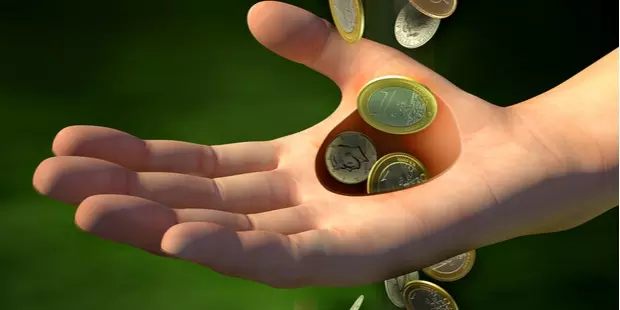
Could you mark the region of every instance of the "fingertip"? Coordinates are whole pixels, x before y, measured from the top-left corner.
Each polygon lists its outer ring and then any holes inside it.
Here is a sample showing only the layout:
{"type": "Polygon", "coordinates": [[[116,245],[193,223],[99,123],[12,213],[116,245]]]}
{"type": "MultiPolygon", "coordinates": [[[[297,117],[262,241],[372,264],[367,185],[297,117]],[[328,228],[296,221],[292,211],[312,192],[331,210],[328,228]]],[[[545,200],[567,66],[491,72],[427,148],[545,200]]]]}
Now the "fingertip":
{"type": "Polygon", "coordinates": [[[78,125],[72,125],[74,126],[69,126],[62,129],[57,133],[53,141],[52,146],[52,151],[55,155],[59,156],[68,155],[73,155],[79,153],[80,146],[80,142],[84,140],[92,133],[98,131],[105,130],[106,128],[96,126],[78,125]]]}
{"type": "Polygon", "coordinates": [[[143,198],[121,195],[106,195],[91,196],[85,199],[78,208],[74,217],[74,223],[80,229],[104,239],[126,244],[154,253],[159,252],[162,237],[166,231],[177,223],[175,212],[163,205],[143,198]]]}
{"type": "Polygon", "coordinates": [[[292,5],[275,1],[264,1],[256,4],[249,9],[247,20],[250,31],[257,41],[267,48],[287,59],[300,63],[306,64],[311,63],[320,55],[324,47],[330,32],[325,21],[321,18],[308,11],[292,5]]]}
{"type": "Polygon", "coordinates": [[[42,161],[37,167],[33,175],[32,184],[35,190],[40,194],[45,196],[49,196],[54,192],[60,178],[63,168],[53,156],[42,161]]]}
{"type": "Polygon", "coordinates": [[[192,222],[190,223],[184,223],[175,225],[169,228],[164,234],[161,241],[161,251],[169,255],[192,261],[198,261],[204,258],[204,252],[214,251],[216,249],[205,247],[204,240],[216,234],[227,233],[224,228],[216,224],[201,222],[192,222]],[[203,246],[199,245],[203,242],[203,246]]]}

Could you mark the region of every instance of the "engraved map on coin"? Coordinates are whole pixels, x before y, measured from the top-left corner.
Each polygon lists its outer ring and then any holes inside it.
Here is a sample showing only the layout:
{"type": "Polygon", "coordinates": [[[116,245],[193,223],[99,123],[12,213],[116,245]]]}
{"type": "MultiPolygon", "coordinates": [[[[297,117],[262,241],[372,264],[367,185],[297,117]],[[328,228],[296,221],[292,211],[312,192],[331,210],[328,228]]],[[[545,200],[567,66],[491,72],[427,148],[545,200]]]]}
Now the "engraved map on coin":
{"type": "Polygon", "coordinates": [[[354,132],[344,132],[335,137],[328,147],[326,153],[326,162],[329,173],[339,181],[348,184],[354,184],[362,182],[367,179],[370,170],[377,160],[377,153],[375,147],[368,137],[360,133],[354,132]]]}
{"type": "Polygon", "coordinates": [[[419,171],[414,167],[405,163],[398,162],[392,164],[382,171],[379,177],[379,183],[377,187],[379,192],[383,192],[392,191],[409,187],[422,182],[425,181],[426,176],[419,171]]]}
{"type": "Polygon", "coordinates": [[[412,90],[401,87],[388,87],[376,91],[370,96],[368,104],[370,114],[381,123],[396,127],[406,127],[417,123],[425,117],[427,110],[426,105],[421,96],[412,90]]]}
{"type": "Polygon", "coordinates": [[[449,299],[442,296],[438,293],[434,291],[425,289],[417,289],[412,292],[409,296],[412,309],[419,310],[450,310],[454,309],[454,307],[449,299]]]}
{"type": "Polygon", "coordinates": [[[434,271],[441,273],[445,273],[448,274],[453,273],[457,271],[465,265],[467,258],[468,253],[464,253],[448,259],[429,267],[434,271]]]}
{"type": "Polygon", "coordinates": [[[420,47],[429,41],[435,34],[440,24],[440,20],[426,16],[409,4],[406,4],[399,13],[396,20],[394,32],[398,43],[404,47],[412,49],[420,47]]]}
{"type": "Polygon", "coordinates": [[[362,164],[368,163],[369,159],[365,156],[363,151],[360,146],[354,145],[338,144],[332,146],[333,150],[332,155],[330,158],[334,170],[346,170],[351,173],[353,170],[357,170],[362,168],[362,164]]]}
{"type": "Polygon", "coordinates": [[[347,33],[351,33],[355,29],[357,16],[356,15],[356,11],[355,6],[353,0],[333,0],[333,9],[335,10],[338,21],[341,26],[343,31],[347,33]]]}

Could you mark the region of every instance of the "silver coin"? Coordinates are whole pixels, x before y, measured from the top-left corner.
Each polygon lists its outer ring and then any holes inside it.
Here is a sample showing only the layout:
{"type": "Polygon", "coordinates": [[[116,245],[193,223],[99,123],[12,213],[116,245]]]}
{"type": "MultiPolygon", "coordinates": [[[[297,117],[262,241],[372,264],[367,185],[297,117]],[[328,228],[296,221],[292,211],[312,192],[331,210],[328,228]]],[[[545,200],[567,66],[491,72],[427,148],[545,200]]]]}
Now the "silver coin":
{"type": "Polygon", "coordinates": [[[377,151],[372,141],[366,136],[361,133],[352,131],[347,131],[336,136],[328,146],[325,156],[327,168],[332,177],[341,182],[347,184],[357,184],[365,181],[372,167],[377,160],[377,151]]]}
{"type": "Polygon", "coordinates": [[[396,18],[395,27],[395,36],[399,44],[406,48],[417,48],[427,43],[435,35],[440,23],[440,19],[431,18],[421,13],[410,4],[406,4],[401,10],[396,18]]]}
{"type": "Polygon", "coordinates": [[[356,300],[352,306],[351,306],[350,310],[358,310],[360,309],[364,299],[364,295],[360,295],[356,300]]]}
{"type": "Polygon", "coordinates": [[[405,308],[405,303],[403,299],[402,292],[406,283],[411,282],[409,281],[419,280],[419,275],[417,271],[384,281],[386,292],[389,299],[393,305],[399,308],[405,308]]]}
{"type": "Polygon", "coordinates": [[[341,26],[343,31],[347,33],[352,33],[355,28],[357,19],[355,6],[354,4],[354,0],[333,0],[333,8],[338,19],[338,21],[341,26]]]}

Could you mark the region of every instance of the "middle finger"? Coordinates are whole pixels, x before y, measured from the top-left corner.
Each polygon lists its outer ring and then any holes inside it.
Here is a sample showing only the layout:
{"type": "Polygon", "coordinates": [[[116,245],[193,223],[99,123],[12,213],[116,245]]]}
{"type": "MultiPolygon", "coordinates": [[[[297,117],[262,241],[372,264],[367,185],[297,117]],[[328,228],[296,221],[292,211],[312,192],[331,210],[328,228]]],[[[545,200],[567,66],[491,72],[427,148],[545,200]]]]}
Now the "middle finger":
{"type": "Polygon", "coordinates": [[[62,156],[50,158],[42,162],[35,173],[34,186],[41,193],[57,200],[77,205],[90,196],[102,194],[119,194],[140,197],[161,203],[173,208],[204,208],[244,214],[256,213],[294,206],[299,203],[292,178],[285,171],[277,170],[245,174],[213,179],[189,175],[170,173],[148,172],[137,173],[115,164],[94,158],[62,156]]]}

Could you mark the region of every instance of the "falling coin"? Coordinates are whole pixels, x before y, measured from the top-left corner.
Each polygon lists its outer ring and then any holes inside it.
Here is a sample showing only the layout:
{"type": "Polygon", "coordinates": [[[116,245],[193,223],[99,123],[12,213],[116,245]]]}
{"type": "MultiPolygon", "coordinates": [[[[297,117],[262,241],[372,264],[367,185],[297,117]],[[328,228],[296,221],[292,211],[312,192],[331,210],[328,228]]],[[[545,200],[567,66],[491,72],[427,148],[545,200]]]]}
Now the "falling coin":
{"type": "Polygon", "coordinates": [[[403,294],[403,298],[405,301],[405,306],[407,310],[433,310],[437,309],[446,310],[458,310],[458,307],[455,301],[449,294],[449,293],[437,285],[427,281],[414,280],[406,284],[403,294]]]}
{"type": "Polygon", "coordinates": [[[360,295],[356,300],[352,306],[351,306],[350,310],[358,310],[360,309],[364,299],[364,295],[360,295]]]}
{"type": "Polygon", "coordinates": [[[476,253],[474,250],[466,253],[458,255],[423,269],[423,272],[435,280],[446,282],[452,282],[463,278],[470,272],[474,264],[476,253]]]}
{"type": "Polygon", "coordinates": [[[396,20],[394,31],[396,39],[400,45],[406,48],[412,49],[420,47],[428,42],[435,35],[440,23],[439,19],[429,17],[423,14],[409,4],[406,4],[399,13],[396,20]]]}
{"type": "Polygon", "coordinates": [[[404,153],[391,153],[382,157],[377,161],[369,172],[367,184],[367,193],[371,194],[388,192],[406,188],[423,182],[428,179],[426,169],[420,161],[411,155],[404,153]]]}
{"type": "Polygon", "coordinates": [[[366,181],[372,167],[377,160],[377,152],[375,146],[370,138],[361,133],[352,131],[347,131],[337,135],[328,146],[325,156],[326,163],[328,171],[336,180],[346,184],[357,184],[366,181]]]}
{"type": "Polygon", "coordinates": [[[394,278],[384,281],[386,292],[389,299],[395,307],[404,308],[405,306],[404,301],[402,297],[402,293],[405,285],[407,283],[415,280],[419,280],[419,276],[418,272],[411,272],[411,273],[394,278]]]}
{"type": "Polygon", "coordinates": [[[362,0],[329,0],[329,5],[336,28],[344,40],[350,43],[354,43],[358,41],[362,38],[364,30],[364,25],[365,21],[362,0]]]}
{"type": "Polygon", "coordinates": [[[387,133],[396,134],[409,134],[418,132],[429,126],[435,118],[437,113],[437,102],[435,97],[431,91],[423,85],[409,78],[398,76],[385,76],[370,81],[361,90],[358,97],[358,111],[363,120],[374,128],[387,133]]]}
{"type": "Polygon", "coordinates": [[[448,17],[453,14],[456,9],[457,4],[457,0],[409,0],[410,4],[418,10],[424,14],[430,17],[440,19],[448,17]]]}

